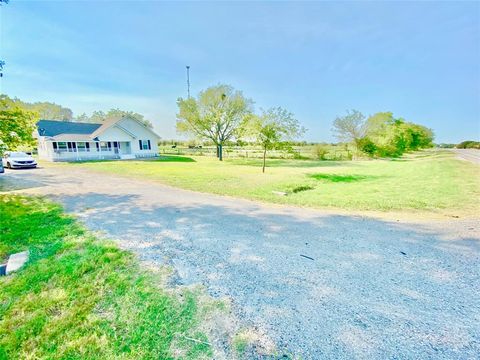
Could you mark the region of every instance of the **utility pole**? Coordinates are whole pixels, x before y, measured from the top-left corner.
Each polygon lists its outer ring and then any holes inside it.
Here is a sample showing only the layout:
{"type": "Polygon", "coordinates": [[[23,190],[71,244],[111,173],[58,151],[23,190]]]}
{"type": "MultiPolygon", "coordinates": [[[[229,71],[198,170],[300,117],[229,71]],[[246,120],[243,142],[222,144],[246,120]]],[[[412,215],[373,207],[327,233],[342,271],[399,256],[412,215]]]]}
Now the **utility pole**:
{"type": "Polygon", "coordinates": [[[190,87],[189,72],[190,66],[187,65],[186,67],[187,75],[187,90],[188,98],[190,98],[190,87]]]}

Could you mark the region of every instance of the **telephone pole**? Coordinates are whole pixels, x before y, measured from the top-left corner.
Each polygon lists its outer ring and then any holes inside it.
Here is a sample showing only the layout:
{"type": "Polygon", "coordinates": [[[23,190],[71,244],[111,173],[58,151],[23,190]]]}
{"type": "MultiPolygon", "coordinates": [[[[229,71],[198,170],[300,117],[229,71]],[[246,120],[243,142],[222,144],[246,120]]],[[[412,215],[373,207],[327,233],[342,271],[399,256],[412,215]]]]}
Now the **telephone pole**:
{"type": "Polygon", "coordinates": [[[188,98],[190,98],[190,85],[189,72],[190,66],[187,65],[186,67],[187,75],[187,90],[188,98]]]}

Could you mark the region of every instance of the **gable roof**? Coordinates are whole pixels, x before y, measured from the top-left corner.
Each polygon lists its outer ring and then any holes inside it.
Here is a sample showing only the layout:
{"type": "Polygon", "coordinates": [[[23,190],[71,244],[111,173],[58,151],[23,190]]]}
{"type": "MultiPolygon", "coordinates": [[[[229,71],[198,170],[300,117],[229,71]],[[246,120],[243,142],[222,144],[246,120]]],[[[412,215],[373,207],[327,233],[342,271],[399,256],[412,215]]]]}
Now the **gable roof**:
{"type": "Polygon", "coordinates": [[[125,119],[133,120],[143,127],[148,131],[157,137],[160,138],[160,136],[153,131],[154,130],[148,127],[144,124],[133,117],[125,116],[127,117],[115,118],[111,119],[104,122],[99,128],[94,131],[91,135],[94,138],[113,126],[117,125],[118,129],[119,128],[128,134],[134,137],[136,136],[122,126],[118,124],[117,123],[125,119]]]}
{"type": "Polygon", "coordinates": [[[113,118],[108,120],[107,120],[101,124],[101,126],[94,131],[91,135],[94,138],[101,134],[102,133],[109,128],[113,126],[118,122],[124,118],[113,118]]]}
{"type": "Polygon", "coordinates": [[[39,120],[37,123],[38,134],[41,136],[46,136],[53,137],[62,134],[75,134],[90,135],[103,125],[101,124],[91,123],[69,122],[65,121],[45,120],[39,120]]]}

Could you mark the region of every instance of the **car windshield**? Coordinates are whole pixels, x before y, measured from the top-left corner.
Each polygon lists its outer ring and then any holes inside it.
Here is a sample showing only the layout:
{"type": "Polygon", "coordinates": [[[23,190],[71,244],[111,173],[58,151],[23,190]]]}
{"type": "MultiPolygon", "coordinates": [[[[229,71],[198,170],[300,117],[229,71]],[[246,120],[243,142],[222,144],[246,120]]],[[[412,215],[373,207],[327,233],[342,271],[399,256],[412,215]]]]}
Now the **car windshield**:
{"type": "Polygon", "coordinates": [[[9,154],[9,157],[13,158],[17,158],[28,157],[28,155],[26,153],[22,152],[13,152],[9,154]]]}

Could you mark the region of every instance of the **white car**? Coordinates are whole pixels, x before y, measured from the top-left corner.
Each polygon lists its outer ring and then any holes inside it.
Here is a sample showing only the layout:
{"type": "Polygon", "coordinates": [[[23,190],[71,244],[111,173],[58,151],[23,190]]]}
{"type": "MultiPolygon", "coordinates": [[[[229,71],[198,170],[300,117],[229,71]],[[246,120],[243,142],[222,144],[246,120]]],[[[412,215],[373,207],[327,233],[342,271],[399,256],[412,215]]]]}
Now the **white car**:
{"type": "Polygon", "coordinates": [[[3,157],[2,162],[3,166],[10,169],[19,168],[34,168],[38,165],[35,160],[32,156],[27,154],[23,152],[6,152],[3,157]]]}

